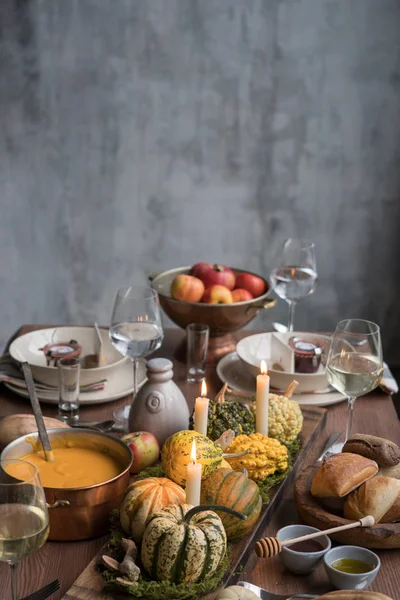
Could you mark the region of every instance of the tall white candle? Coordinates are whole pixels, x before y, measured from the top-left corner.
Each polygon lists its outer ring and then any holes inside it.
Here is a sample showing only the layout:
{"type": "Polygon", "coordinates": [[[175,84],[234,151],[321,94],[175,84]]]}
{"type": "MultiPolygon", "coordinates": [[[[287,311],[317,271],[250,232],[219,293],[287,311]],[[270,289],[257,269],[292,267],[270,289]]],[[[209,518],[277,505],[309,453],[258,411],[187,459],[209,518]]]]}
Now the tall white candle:
{"type": "Polygon", "coordinates": [[[208,417],[209,399],[205,397],[207,393],[207,387],[205,382],[203,380],[201,390],[201,397],[198,397],[195,402],[194,425],[194,430],[204,435],[207,435],[208,417]]]}
{"type": "Polygon", "coordinates": [[[256,431],[264,435],[268,436],[268,422],[269,400],[269,396],[270,378],[267,373],[267,366],[264,360],[261,363],[261,373],[257,376],[256,399],[256,431]]]}
{"type": "Polygon", "coordinates": [[[196,443],[194,439],[192,446],[190,458],[190,462],[188,463],[186,475],[186,503],[197,507],[200,503],[201,486],[202,468],[202,463],[197,463],[196,456],[196,443]]]}

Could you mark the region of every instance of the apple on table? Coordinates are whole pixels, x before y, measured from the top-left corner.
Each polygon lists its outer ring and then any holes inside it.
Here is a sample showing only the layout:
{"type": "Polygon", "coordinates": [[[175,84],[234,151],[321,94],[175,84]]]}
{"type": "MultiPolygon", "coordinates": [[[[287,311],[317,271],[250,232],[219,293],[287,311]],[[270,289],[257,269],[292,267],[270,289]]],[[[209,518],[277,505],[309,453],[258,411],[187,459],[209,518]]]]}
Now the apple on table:
{"type": "Polygon", "coordinates": [[[139,431],[130,433],[121,438],[124,443],[131,449],[133,456],[133,461],[130,469],[130,473],[135,474],[153,465],[158,460],[160,452],[160,448],[157,438],[150,432],[139,431]]]}
{"type": "Polygon", "coordinates": [[[252,300],[254,297],[248,290],[241,288],[235,288],[231,293],[234,304],[236,302],[240,302],[252,300]]]}
{"type": "Polygon", "coordinates": [[[218,285],[225,286],[228,290],[232,290],[235,287],[236,277],[232,269],[226,266],[217,264],[213,265],[209,265],[208,263],[197,263],[192,269],[196,274],[203,282],[206,289],[214,285],[218,285]]]}

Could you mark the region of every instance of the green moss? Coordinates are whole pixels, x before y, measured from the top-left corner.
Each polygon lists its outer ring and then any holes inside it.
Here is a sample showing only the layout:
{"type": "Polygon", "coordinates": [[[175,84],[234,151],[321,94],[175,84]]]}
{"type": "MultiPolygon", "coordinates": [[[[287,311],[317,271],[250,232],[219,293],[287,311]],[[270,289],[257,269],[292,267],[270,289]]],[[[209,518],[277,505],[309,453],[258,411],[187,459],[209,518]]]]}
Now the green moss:
{"type": "Polygon", "coordinates": [[[137,585],[133,585],[128,587],[119,585],[116,581],[116,575],[106,570],[103,574],[105,581],[105,590],[111,592],[116,592],[128,594],[134,598],[144,598],[154,600],[195,600],[208,593],[218,588],[222,583],[225,574],[229,567],[228,550],[227,553],[222,560],[218,569],[214,575],[199,583],[175,584],[168,582],[157,582],[148,579],[145,573],[142,574],[137,585]]]}
{"type": "Polygon", "coordinates": [[[286,445],[288,449],[288,468],[284,471],[280,473],[276,473],[271,475],[262,481],[256,481],[259,488],[263,503],[264,504],[269,504],[269,490],[284,480],[289,474],[292,471],[294,462],[297,454],[300,449],[300,441],[301,440],[297,439],[290,444],[286,445]]]}

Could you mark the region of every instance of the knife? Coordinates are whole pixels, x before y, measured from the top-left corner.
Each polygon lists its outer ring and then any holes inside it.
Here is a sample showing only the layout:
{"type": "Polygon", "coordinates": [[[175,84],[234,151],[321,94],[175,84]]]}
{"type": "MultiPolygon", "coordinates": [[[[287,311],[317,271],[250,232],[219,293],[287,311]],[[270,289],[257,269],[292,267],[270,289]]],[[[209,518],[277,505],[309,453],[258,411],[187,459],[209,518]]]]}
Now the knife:
{"type": "Polygon", "coordinates": [[[328,439],[325,445],[321,454],[317,460],[317,462],[321,462],[324,458],[327,453],[330,449],[337,441],[341,436],[341,432],[333,432],[328,438],[328,439]]]}

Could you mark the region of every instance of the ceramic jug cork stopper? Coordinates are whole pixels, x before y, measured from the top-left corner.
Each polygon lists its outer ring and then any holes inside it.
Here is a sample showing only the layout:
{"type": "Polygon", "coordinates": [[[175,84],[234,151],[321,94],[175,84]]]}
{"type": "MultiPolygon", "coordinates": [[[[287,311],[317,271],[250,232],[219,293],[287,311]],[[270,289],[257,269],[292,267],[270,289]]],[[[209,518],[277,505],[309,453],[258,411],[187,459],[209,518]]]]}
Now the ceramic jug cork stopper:
{"type": "Polygon", "coordinates": [[[163,358],[153,358],[147,362],[146,369],[147,367],[147,376],[150,382],[159,383],[165,382],[171,380],[173,376],[173,363],[169,359],[163,358]]]}

